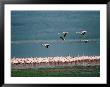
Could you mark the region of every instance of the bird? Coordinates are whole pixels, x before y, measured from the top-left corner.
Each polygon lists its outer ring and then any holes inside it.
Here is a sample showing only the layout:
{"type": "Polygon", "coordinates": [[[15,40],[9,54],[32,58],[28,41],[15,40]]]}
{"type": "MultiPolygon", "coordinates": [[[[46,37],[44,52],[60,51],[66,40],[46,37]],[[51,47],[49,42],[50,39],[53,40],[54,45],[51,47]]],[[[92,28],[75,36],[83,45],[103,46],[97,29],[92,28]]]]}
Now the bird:
{"type": "Polygon", "coordinates": [[[49,44],[41,44],[41,45],[46,47],[47,48],[51,45],[49,44]]]}
{"type": "Polygon", "coordinates": [[[61,36],[59,37],[63,40],[64,40],[66,39],[61,36]]]}
{"type": "Polygon", "coordinates": [[[86,35],[87,31],[83,31],[79,32],[76,32],[76,34],[80,34],[80,38],[85,39],[83,38],[87,38],[86,35]]]}
{"type": "Polygon", "coordinates": [[[76,32],[76,34],[84,35],[88,32],[86,31],[82,31],[80,32],[76,32]]]}
{"type": "Polygon", "coordinates": [[[88,31],[83,31],[82,30],[81,35],[85,35],[87,32],[88,31]]]}
{"type": "Polygon", "coordinates": [[[69,32],[63,32],[64,36],[65,38],[69,32]]]}
{"type": "MultiPolygon", "coordinates": [[[[65,40],[65,38],[69,32],[63,32],[63,34],[62,32],[63,36],[61,36],[59,37],[63,40],[65,40]]],[[[61,34],[62,33],[60,33],[57,34],[61,34]]]]}

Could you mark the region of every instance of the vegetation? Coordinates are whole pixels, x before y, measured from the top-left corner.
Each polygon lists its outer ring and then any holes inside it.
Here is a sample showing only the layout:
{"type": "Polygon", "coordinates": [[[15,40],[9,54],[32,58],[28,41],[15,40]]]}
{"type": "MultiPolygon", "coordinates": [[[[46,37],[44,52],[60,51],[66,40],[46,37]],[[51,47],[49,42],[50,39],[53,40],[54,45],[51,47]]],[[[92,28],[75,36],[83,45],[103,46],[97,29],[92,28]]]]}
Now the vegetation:
{"type": "Polygon", "coordinates": [[[100,75],[100,66],[64,66],[66,67],[63,66],[61,67],[47,68],[42,68],[28,69],[12,69],[11,72],[11,76],[14,77],[99,77],[100,75]]]}

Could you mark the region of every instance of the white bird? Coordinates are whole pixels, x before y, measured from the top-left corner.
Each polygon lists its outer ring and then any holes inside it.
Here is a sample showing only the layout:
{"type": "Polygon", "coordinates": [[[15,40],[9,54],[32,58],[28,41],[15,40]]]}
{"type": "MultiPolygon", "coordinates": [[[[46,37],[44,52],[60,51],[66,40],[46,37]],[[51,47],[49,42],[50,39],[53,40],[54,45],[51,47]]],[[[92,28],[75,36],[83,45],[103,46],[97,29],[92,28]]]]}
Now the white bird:
{"type": "MultiPolygon", "coordinates": [[[[62,34],[64,35],[59,37],[62,38],[60,39],[65,40],[65,38],[69,32],[63,32],[62,34]]],[[[60,34],[59,32],[58,34],[60,34]]]]}
{"type": "Polygon", "coordinates": [[[63,32],[64,36],[65,38],[69,32],[63,32]]]}
{"type": "MultiPolygon", "coordinates": [[[[75,33],[80,35],[80,38],[85,39],[83,38],[88,38],[86,37],[87,31],[80,31],[82,32],[77,32],[75,33]]],[[[86,40],[85,43],[87,42],[86,40]]]]}
{"type": "Polygon", "coordinates": [[[66,40],[61,36],[59,37],[63,40],[66,40]]]}
{"type": "Polygon", "coordinates": [[[81,35],[85,35],[87,32],[88,31],[83,31],[82,30],[81,35]]]}
{"type": "Polygon", "coordinates": [[[79,34],[84,35],[88,32],[86,31],[82,31],[80,32],[76,32],[76,34],[79,34]]]}
{"type": "Polygon", "coordinates": [[[41,44],[41,45],[46,47],[47,48],[51,45],[49,44],[41,44]]]}

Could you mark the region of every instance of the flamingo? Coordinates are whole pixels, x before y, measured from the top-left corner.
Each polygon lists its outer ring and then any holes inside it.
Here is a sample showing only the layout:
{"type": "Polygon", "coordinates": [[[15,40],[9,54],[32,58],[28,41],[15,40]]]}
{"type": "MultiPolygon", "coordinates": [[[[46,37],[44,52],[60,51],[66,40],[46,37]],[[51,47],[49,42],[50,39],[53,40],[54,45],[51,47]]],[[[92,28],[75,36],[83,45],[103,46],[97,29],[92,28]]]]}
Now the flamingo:
{"type": "MultiPolygon", "coordinates": [[[[63,36],[61,36],[59,37],[63,40],[65,40],[65,38],[69,32],[63,32],[63,36]]],[[[60,34],[59,32],[58,34],[60,34]]]]}
{"type": "Polygon", "coordinates": [[[47,48],[51,45],[49,44],[41,44],[41,45],[46,47],[47,48]]]}
{"type": "Polygon", "coordinates": [[[66,37],[69,32],[63,32],[64,36],[63,34],[63,37],[66,37]]]}
{"type": "Polygon", "coordinates": [[[23,68],[21,69],[25,68],[23,69],[27,68],[31,68],[41,66],[50,66],[48,65],[54,66],[58,66],[63,65],[61,66],[70,64],[75,65],[84,65],[85,66],[95,64],[100,64],[100,57],[98,56],[87,56],[77,57],[73,58],[69,56],[70,57],[66,56],[68,57],[64,57],[60,56],[62,57],[47,57],[41,58],[43,57],[35,58],[37,57],[33,58],[32,57],[30,58],[15,58],[11,59],[11,63],[14,69],[15,68],[20,68],[18,69],[23,68]]]}
{"type": "Polygon", "coordinates": [[[87,32],[88,31],[83,31],[79,32],[76,32],[76,34],[80,34],[81,36],[81,38],[85,38],[85,36],[87,32]]]}
{"type": "Polygon", "coordinates": [[[64,38],[60,36],[61,39],[64,40],[66,40],[64,38]]]}
{"type": "Polygon", "coordinates": [[[79,34],[84,36],[87,32],[88,31],[82,31],[80,32],[76,32],[76,34],[79,34]]]}

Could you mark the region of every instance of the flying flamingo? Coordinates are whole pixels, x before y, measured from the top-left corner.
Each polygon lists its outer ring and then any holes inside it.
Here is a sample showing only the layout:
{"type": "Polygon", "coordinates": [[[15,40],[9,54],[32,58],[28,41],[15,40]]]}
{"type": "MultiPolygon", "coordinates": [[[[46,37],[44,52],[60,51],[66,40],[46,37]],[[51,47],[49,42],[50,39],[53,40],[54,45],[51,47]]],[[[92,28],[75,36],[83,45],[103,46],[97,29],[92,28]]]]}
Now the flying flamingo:
{"type": "Polygon", "coordinates": [[[49,44],[41,44],[41,45],[46,47],[47,48],[51,45],[49,44]]]}

